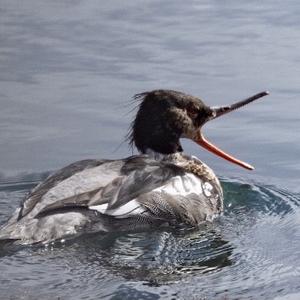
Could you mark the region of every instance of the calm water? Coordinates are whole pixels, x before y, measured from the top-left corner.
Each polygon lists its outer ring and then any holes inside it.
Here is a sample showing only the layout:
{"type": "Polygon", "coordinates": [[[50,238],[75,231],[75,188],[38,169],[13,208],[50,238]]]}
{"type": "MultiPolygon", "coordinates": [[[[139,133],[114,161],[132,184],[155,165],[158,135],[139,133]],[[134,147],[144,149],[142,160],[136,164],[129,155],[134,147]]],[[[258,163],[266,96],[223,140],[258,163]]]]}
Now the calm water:
{"type": "Polygon", "coordinates": [[[233,1],[130,1],[126,6],[124,1],[0,1],[0,225],[8,218],[25,194],[50,172],[76,160],[97,157],[116,158],[130,155],[131,151],[123,141],[132,116],[130,100],[135,93],[158,88],[174,89],[197,95],[210,105],[227,104],[263,90],[270,90],[271,95],[240,111],[219,119],[206,126],[205,132],[216,144],[255,166],[256,171],[248,172],[210,155],[190,142],[184,142],[185,151],[196,155],[209,164],[221,177],[225,193],[225,214],[214,223],[197,230],[160,231],[120,235],[98,235],[88,236],[63,244],[0,251],[0,299],[146,299],[300,299],[300,187],[299,183],[300,163],[300,99],[300,46],[300,1],[253,1],[244,3],[233,1]]]}

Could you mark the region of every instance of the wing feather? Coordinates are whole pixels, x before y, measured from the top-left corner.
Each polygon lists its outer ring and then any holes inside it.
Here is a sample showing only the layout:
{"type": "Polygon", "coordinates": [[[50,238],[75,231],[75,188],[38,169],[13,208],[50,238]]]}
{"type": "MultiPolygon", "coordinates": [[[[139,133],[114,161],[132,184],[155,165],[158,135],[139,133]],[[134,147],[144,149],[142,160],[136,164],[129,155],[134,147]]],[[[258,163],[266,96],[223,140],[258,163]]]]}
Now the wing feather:
{"type": "Polygon", "coordinates": [[[22,204],[18,219],[19,219],[28,215],[33,217],[45,210],[63,207],[66,204],[70,205],[72,203],[80,206],[87,202],[86,196],[89,194],[93,195],[110,182],[115,177],[120,169],[120,163],[118,164],[112,161],[104,160],[84,160],[70,165],[64,168],[50,176],[42,183],[32,190],[30,194],[25,198],[22,204]],[[108,165],[112,165],[109,173],[107,169],[108,165]]]}
{"type": "Polygon", "coordinates": [[[147,216],[151,219],[173,219],[193,224],[203,221],[214,209],[214,203],[219,201],[214,199],[215,193],[210,192],[212,201],[207,201],[208,194],[207,185],[203,187],[201,180],[191,173],[187,173],[181,168],[171,163],[149,159],[147,156],[133,156],[125,160],[107,161],[87,160],[70,165],[51,176],[43,183],[36,187],[29,196],[25,199],[20,216],[41,217],[62,209],[73,210],[77,208],[90,209],[119,219],[137,216],[147,216]]]}

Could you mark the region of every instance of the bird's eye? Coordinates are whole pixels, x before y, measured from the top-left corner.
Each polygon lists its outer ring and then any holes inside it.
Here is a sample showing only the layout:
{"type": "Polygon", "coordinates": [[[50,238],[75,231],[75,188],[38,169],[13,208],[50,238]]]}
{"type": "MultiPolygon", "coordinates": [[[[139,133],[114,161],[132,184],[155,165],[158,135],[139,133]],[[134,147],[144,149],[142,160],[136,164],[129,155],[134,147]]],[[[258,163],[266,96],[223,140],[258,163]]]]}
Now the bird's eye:
{"type": "Polygon", "coordinates": [[[197,109],[193,107],[189,108],[188,107],[187,112],[188,116],[192,119],[198,118],[197,117],[199,113],[198,109],[197,109]]]}

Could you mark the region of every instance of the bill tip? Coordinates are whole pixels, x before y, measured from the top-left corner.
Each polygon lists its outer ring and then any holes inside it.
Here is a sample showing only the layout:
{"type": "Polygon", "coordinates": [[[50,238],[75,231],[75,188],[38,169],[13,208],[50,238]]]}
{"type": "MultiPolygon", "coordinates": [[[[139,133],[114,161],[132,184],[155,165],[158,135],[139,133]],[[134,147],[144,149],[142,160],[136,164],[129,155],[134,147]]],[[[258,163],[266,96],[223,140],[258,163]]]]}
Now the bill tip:
{"type": "Polygon", "coordinates": [[[245,168],[252,171],[253,170],[255,169],[252,165],[248,164],[245,164],[245,168]]]}

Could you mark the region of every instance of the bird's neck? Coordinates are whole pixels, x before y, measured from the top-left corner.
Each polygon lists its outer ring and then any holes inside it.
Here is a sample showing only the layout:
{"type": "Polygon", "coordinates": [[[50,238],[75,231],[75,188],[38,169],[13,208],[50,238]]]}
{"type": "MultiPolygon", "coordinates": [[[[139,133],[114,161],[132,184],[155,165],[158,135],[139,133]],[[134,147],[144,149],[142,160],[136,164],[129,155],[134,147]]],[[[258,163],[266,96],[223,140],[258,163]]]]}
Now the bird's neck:
{"type": "Polygon", "coordinates": [[[197,157],[188,155],[183,152],[178,152],[167,154],[157,152],[149,148],[147,148],[144,154],[145,154],[151,158],[158,161],[168,161],[172,162],[176,164],[180,164],[184,162],[191,161],[195,161],[198,163],[202,163],[197,157]]]}
{"type": "Polygon", "coordinates": [[[164,153],[157,152],[149,148],[148,147],[145,151],[145,154],[149,156],[151,158],[155,160],[161,161],[162,160],[172,160],[176,159],[180,154],[181,156],[181,152],[177,152],[168,154],[164,154],[164,153]]]}

